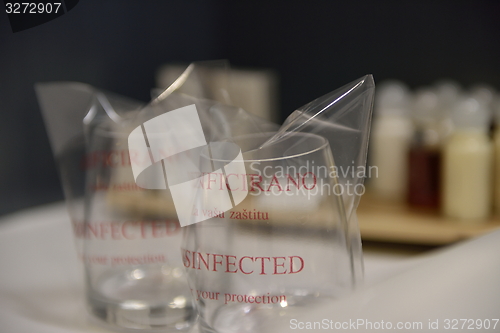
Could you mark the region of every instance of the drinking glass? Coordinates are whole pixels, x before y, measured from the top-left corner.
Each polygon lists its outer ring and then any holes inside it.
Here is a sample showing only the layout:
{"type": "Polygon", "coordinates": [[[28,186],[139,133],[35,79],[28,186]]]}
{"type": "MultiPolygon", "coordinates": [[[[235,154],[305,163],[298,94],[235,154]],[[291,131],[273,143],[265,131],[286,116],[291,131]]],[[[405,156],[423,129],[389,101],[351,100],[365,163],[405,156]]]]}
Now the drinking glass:
{"type": "Polygon", "coordinates": [[[181,227],[174,211],[170,216],[168,207],[173,205],[169,192],[165,190],[146,190],[136,185],[130,164],[148,163],[150,157],[128,149],[127,140],[129,131],[127,126],[104,120],[92,128],[87,138],[85,158],[79,162],[79,174],[69,172],[75,169],[75,157],[70,154],[61,160],[63,178],[73,195],[69,195],[71,209],[80,209],[81,220],[73,220],[75,234],[81,246],[80,252],[85,268],[86,295],[89,310],[94,316],[111,325],[129,329],[173,331],[182,331],[190,329],[197,317],[180,258],[181,227]],[[84,195],[80,200],[76,194],[78,186],[72,185],[79,182],[84,195]]]}
{"type": "MultiPolygon", "coordinates": [[[[245,171],[238,174],[232,173],[214,174],[203,179],[222,179],[221,190],[228,190],[234,194],[240,191],[248,192],[244,200],[228,211],[202,211],[197,213],[212,217],[185,227],[182,248],[182,260],[199,313],[201,332],[221,333],[248,332],[276,332],[288,327],[291,318],[300,320],[304,308],[310,310],[332,301],[351,291],[355,283],[353,268],[355,259],[351,250],[346,216],[342,199],[342,186],[337,180],[335,165],[328,141],[321,136],[305,133],[296,133],[265,147],[260,146],[276,133],[260,133],[234,138],[233,142],[243,150],[243,162],[245,171]]],[[[209,162],[218,170],[217,165],[225,165],[232,161],[217,157],[213,150],[210,154],[206,153],[202,158],[209,162]]],[[[201,182],[200,189],[207,189],[211,184],[201,182]]]]}

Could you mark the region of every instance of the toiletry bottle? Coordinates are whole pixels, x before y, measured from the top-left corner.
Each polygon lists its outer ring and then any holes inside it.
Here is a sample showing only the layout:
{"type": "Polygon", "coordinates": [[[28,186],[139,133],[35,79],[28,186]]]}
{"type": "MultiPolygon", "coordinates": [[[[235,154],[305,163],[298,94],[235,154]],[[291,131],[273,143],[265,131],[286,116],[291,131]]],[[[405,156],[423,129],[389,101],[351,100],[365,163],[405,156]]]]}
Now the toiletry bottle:
{"type": "Polygon", "coordinates": [[[444,146],[442,175],[443,181],[443,212],[445,216],[461,220],[471,224],[483,221],[489,216],[490,212],[492,189],[492,173],[493,151],[488,132],[490,117],[490,112],[477,99],[470,97],[463,97],[457,104],[452,113],[452,118],[455,129],[448,139],[444,146]]]}
{"type": "Polygon", "coordinates": [[[459,84],[452,80],[447,79],[441,80],[435,83],[433,87],[433,90],[436,94],[438,98],[438,109],[437,113],[440,115],[439,124],[439,132],[441,138],[446,139],[453,131],[454,126],[452,121],[451,116],[452,111],[458,100],[462,94],[462,89],[459,84]]]}
{"type": "Polygon", "coordinates": [[[408,193],[407,198],[408,204],[412,207],[436,209],[439,207],[440,197],[440,180],[441,140],[439,126],[440,117],[438,110],[438,104],[439,100],[437,94],[429,89],[421,89],[415,93],[415,97],[413,102],[412,117],[415,128],[415,132],[411,144],[409,152],[408,175],[408,193]]]}
{"type": "Polygon", "coordinates": [[[409,92],[405,85],[399,82],[393,81],[383,83],[379,86],[375,101],[375,112],[372,131],[370,154],[370,165],[377,167],[377,172],[373,174],[371,179],[369,180],[372,191],[379,197],[391,200],[404,200],[407,188],[407,179],[408,151],[413,132],[413,126],[409,114],[409,92]]]}
{"type": "Polygon", "coordinates": [[[494,189],[493,202],[496,215],[500,215],[500,95],[496,96],[492,104],[495,125],[493,138],[494,144],[494,154],[495,158],[494,165],[494,179],[495,177],[494,185],[494,189]]]}

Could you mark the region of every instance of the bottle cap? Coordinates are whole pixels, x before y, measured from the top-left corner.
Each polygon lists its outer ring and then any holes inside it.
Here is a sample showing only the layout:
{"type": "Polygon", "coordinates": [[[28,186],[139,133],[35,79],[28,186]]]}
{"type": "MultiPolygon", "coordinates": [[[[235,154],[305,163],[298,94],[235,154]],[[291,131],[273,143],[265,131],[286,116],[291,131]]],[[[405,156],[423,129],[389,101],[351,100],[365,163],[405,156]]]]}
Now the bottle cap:
{"type": "Polygon", "coordinates": [[[404,83],[394,80],[383,81],[377,88],[375,100],[375,112],[380,115],[400,115],[404,116],[408,115],[410,102],[410,94],[408,88],[404,83]]]}
{"type": "Polygon", "coordinates": [[[486,130],[489,125],[491,117],[491,111],[487,108],[475,98],[471,96],[464,96],[458,100],[452,112],[452,119],[455,126],[459,129],[477,129],[486,130]]]}
{"type": "Polygon", "coordinates": [[[414,119],[418,122],[432,121],[436,120],[440,116],[438,108],[439,104],[439,99],[436,93],[432,90],[428,88],[423,88],[416,91],[413,101],[413,115],[414,119]]]}
{"type": "Polygon", "coordinates": [[[439,100],[439,107],[442,113],[449,113],[459,98],[461,94],[461,89],[460,85],[456,82],[452,80],[442,80],[435,83],[434,88],[439,100]]]}
{"type": "Polygon", "coordinates": [[[495,95],[495,89],[488,85],[484,84],[478,84],[471,87],[470,92],[472,97],[476,98],[481,104],[487,108],[491,108],[495,95]]]}

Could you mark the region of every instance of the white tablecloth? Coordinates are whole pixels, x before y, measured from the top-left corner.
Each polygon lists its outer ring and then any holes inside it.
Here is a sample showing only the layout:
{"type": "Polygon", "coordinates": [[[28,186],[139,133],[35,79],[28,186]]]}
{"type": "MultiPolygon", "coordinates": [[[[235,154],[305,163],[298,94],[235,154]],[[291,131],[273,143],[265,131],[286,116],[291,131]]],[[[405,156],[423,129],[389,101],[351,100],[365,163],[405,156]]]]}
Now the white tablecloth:
{"type": "MultiPolygon", "coordinates": [[[[84,307],[83,286],[83,270],[76,256],[71,227],[65,207],[61,202],[16,213],[0,219],[0,333],[46,333],[111,332],[95,324],[88,316],[84,307]]],[[[416,269],[421,266],[432,260],[433,255],[414,255],[410,253],[369,251],[365,251],[365,268],[366,284],[374,287],[360,294],[365,297],[367,293],[375,294],[392,283],[385,282],[395,278],[395,288],[406,283],[400,281],[406,272],[416,269]]],[[[468,281],[471,285],[481,283],[482,279],[478,277],[476,281],[468,281]]],[[[463,293],[463,291],[450,289],[450,293],[463,293]]],[[[450,285],[441,288],[454,288],[455,284],[451,281],[450,285]]],[[[497,288],[491,291],[496,293],[496,297],[500,296],[497,288]]],[[[498,306],[499,302],[491,303],[487,306],[498,306]]],[[[496,310],[500,317],[500,306],[496,310]]],[[[417,286],[422,281],[414,281],[417,286]]],[[[486,306],[477,303],[476,307],[486,306]]],[[[500,266],[498,259],[495,264],[500,266]]],[[[473,275],[463,278],[470,279],[473,275]]],[[[388,301],[384,298],[382,302],[388,301]]]]}

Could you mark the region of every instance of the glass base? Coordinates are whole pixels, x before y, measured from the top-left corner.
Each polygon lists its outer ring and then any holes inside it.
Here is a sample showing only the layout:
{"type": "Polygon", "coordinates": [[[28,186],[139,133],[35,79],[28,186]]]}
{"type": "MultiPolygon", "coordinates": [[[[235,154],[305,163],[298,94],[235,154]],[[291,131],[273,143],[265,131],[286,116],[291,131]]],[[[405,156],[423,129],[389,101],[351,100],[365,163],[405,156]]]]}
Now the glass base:
{"type": "Polygon", "coordinates": [[[110,272],[98,280],[88,292],[88,304],[90,313],[106,325],[124,329],[154,331],[172,332],[187,331],[194,325],[197,315],[190,292],[187,286],[182,272],[176,272],[182,268],[167,269],[149,268],[137,268],[110,272]]]}
{"type": "Polygon", "coordinates": [[[290,319],[302,319],[305,311],[324,306],[334,298],[328,297],[318,297],[312,294],[303,296],[291,295],[287,295],[288,302],[273,304],[262,305],[250,304],[244,304],[224,305],[210,311],[206,308],[201,310],[202,312],[199,321],[200,332],[205,333],[271,333],[287,331],[290,327],[290,319]],[[211,325],[205,320],[204,315],[208,315],[211,320],[211,325]]]}

